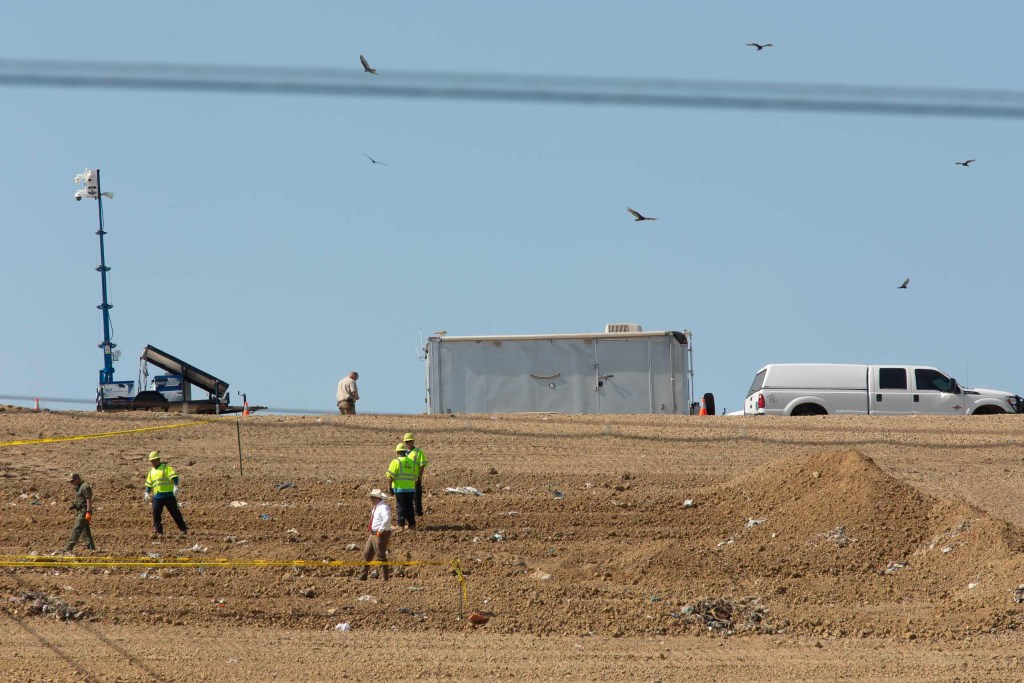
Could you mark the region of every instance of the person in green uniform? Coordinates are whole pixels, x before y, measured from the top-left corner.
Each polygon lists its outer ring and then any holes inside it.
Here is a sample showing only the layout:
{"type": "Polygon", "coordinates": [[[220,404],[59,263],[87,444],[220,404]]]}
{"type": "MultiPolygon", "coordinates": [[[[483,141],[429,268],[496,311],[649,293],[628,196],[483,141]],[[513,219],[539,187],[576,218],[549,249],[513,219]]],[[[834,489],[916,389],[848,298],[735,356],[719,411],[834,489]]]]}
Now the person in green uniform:
{"type": "Polygon", "coordinates": [[[75,498],[69,509],[76,512],[76,522],[64,551],[72,552],[80,537],[86,543],[86,547],[90,550],[96,550],[90,527],[92,516],[93,493],[91,487],[84,482],[78,473],[69,474],[68,483],[75,488],[75,498]]]}

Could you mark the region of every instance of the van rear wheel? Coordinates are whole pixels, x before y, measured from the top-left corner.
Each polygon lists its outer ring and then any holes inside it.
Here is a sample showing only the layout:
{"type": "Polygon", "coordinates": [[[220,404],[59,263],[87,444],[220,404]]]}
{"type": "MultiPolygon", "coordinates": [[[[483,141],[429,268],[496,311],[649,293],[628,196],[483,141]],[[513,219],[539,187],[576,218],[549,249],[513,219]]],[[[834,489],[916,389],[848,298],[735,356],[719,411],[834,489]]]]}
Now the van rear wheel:
{"type": "Polygon", "coordinates": [[[791,416],[823,416],[828,414],[824,408],[815,404],[802,404],[793,409],[791,416]]]}

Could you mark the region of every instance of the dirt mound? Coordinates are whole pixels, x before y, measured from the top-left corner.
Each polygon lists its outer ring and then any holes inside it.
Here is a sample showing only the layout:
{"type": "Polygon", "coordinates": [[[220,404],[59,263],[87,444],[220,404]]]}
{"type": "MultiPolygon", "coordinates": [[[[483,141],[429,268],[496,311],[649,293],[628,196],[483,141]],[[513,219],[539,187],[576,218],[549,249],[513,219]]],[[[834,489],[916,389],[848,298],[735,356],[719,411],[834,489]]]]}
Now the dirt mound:
{"type": "Polygon", "coordinates": [[[701,493],[697,507],[680,511],[692,536],[685,544],[665,544],[662,561],[650,563],[649,570],[661,580],[682,579],[700,594],[738,598],[756,594],[771,613],[776,628],[840,635],[890,633],[907,626],[914,633],[963,633],[1021,627],[1024,622],[1011,597],[1024,572],[1022,531],[964,503],[934,499],[889,476],[868,457],[852,450],[786,458],[701,493]],[[916,616],[909,618],[892,604],[913,605],[916,616]]]}

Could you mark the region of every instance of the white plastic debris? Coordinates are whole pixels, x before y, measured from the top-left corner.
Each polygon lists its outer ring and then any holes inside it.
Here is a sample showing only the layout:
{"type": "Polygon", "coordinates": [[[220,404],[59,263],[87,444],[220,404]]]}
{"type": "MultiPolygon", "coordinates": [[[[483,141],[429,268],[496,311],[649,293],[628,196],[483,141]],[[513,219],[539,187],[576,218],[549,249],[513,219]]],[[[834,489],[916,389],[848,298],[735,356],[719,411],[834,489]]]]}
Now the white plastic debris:
{"type": "Polygon", "coordinates": [[[532,578],[538,580],[552,580],[552,575],[541,570],[537,569],[529,576],[532,578]]]}
{"type": "Polygon", "coordinates": [[[980,584],[977,582],[972,582],[968,584],[968,589],[970,589],[972,590],[978,586],[980,584]]]}
{"type": "Polygon", "coordinates": [[[1024,603],[1024,583],[1023,585],[1018,586],[1014,593],[1014,602],[1018,604],[1024,603]]]}
{"type": "Polygon", "coordinates": [[[377,599],[370,595],[363,595],[356,599],[361,602],[365,602],[376,603],[377,599]]]}
{"type": "Polygon", "coordinates": [[[733,538],[729,538],[729,539],[722,541],[717,544],[717,547],[722,547],[734,543],[734,539],[733,538]]]}
{"type": "Polygon", "coordinates": [[[686,509],[693,508],[695,507],[695,503],[693,499],[686,499],[683,503],[683,508],[686,509]]]}
{"type": "Polygon", "coordinates": [[[941,553],[946,554],[952,551],[954,549],[950,546],[947,546],[942,548],[941,553]]]}
{"type": "Polygon", "coordinates": [[[748,518],[744,528],[752,528],[756,526],[764,524],[768,520],[764,519],[760,519],[748,518]]]}
{"type": "Polygon", "coordinates": [[[351,631],[351,625],[347,622],[343,622],[345,623],[340,623],[335,626],[335,631],[343,632],[347,632],[351,631]]]}
{"type": "Polygon", "coordinates": [[[239,501],[235,500],[237,501],[231,501],[228,505],[229,507],[240,508],[238,507],[243,507],[248,505],[248,503],[244,501],[239,501]]]}
{"type": "Polygon", "coordinates": [[[296,528],[287,529],[285,533],[292,534],[298,534],[298,530],[296,528]]]}
{"type": "Polygon", "coordinates": [[[355,543],[350,543],[345,546],[345,550],[349,551],[358,550],[359,546],[355,543]]]}
{"type": "Polygon", "coordinates": [[[192,551],[191,552],[205,553],[208,551],[208,547],[204,546],[197,542],[192,546],[188,548],[184,548],[183,551],[186,552],[192,551]]]}
{"type": "Polygon", "coordinates": [[[449,487],[445,489],[446,493],[450,493],[462,495],[482,496],[482,492],[477,488],[470,486],[463,486],[461,487],[449,487]]]}
{"type": "Polygon", "coordinates": [[[894,562],[890,561],[884,571],[885,574],[890,574],[894,573],[899,570],[904,568],[908,565],[904,563],[894,562]]]}

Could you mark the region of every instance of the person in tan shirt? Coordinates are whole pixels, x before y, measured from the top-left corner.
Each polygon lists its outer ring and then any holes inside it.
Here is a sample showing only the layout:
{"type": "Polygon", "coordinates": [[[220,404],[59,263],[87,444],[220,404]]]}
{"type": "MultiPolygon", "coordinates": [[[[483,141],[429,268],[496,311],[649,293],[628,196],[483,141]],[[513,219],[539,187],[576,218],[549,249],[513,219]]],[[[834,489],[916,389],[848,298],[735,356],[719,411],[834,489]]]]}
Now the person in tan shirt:
{"type": "Polygon", "coordinates": [[[355,405],[359,398],[358,390],[356,382],[359,376],[358,372],[352,371],[348,376],[342,379],[339,383],[337,391],[337,404],[340,414],[345,415],[356,415],[355,405]]]}

